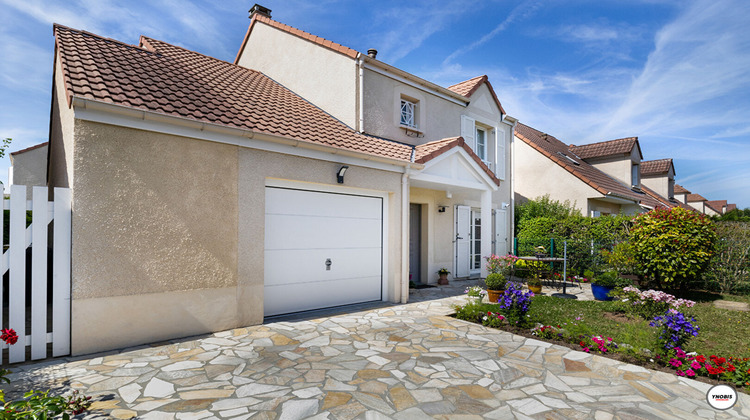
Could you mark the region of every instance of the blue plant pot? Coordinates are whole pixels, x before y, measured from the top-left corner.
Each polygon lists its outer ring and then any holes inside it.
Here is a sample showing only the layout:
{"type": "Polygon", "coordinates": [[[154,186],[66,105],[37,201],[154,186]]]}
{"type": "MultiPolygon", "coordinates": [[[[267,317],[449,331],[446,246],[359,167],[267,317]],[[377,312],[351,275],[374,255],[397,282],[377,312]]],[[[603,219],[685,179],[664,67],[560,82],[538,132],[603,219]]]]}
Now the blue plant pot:
{"type": "Polygon", "coordinates": [[[612,291],[614,287],[603,286],[595,284],[591,284],[591,288],[593,296],[596,300],[605,301],[610,301],[614,299],[607,294],[612,291]]]}

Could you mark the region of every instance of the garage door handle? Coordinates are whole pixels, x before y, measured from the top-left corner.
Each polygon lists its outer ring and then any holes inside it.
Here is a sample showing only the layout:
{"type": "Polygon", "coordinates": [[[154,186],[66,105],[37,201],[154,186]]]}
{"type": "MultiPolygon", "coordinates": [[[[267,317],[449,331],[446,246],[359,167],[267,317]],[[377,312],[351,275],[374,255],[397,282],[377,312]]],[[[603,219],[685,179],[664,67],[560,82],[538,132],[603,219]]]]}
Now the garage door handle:
{"type": "Polygon", "coordinates": [[[327,272],[328,271],[330,271],[332,263],[331,259],[329,257],[325,262],[327,272]]]}

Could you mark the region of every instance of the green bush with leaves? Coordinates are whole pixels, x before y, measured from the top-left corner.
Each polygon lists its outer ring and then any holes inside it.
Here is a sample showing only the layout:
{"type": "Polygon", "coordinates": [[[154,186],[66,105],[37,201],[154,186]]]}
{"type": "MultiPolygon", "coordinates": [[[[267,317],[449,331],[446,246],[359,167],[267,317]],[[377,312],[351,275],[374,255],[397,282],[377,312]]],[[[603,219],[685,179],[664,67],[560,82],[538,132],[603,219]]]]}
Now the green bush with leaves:
{"type": "Polygon", "coordinates": [[[561,201],[552,200],[548,194],[516,205],[514,210],[516,233],[519,234],[519,227],[525,220],[543,217],[554,219],[563,219],[577,215],[580,216],[580,211],[575,208],[575,203],[571,203],[569,200],[561,201]]]}
{"type": "Polygon", "coordinates": [[[689,281],[699,279],[708,266],[714,251],[714,243],[716,236],[713,223],[707,216],[677,207],[670,209],[656,209],[637,216],[631,229],[631,242],[638,269],[661,287],[686,287],[689,281]]]}
{"type": "Polygon", "coordinates": [[[705,289],[719,291],[723,293],[750,293],[750,222],[737,222],[728,221],[715,223],[717,236],[715,252],[705,276],[706,280],[705,289]]]}

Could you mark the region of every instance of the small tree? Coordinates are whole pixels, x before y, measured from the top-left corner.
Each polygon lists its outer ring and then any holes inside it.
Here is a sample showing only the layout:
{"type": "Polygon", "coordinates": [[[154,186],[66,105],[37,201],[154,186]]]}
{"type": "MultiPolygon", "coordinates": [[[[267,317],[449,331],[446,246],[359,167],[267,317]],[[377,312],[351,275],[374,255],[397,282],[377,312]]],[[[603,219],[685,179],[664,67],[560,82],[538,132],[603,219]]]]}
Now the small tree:
{"type": "Polygon", "coordinates": [[[707,268],[713,253],[716,234],[714,226],[709,217],[677,207],[670,209],[656,209],[636,217],[631,232],[631,241],[637,264],[641,272],[655,282],[659,286],[684,287],[689,280],[698,279],[707,268]]]}
{"type": "Polygon", "coordinates": [[[726,221],[716,223],[717,231],[716,251],[706,274],[707,286],[712,289],[717,289],[723,293],[741,293],[750,291],[750,223],[726,221]]]}
{"type": "Polygon", "coordinates": [[[5,138],[2,140],[2,144],[0,146],[0,158],[2,158],[5,156],[5,152],[12,140],[11,138],[5,138]]]}

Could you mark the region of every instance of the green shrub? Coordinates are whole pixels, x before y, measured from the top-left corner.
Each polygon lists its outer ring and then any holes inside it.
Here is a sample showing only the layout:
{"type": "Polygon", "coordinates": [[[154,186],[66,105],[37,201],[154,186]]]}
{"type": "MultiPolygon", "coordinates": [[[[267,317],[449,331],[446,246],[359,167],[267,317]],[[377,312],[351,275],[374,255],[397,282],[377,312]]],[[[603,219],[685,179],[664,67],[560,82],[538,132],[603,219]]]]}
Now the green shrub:
{"type": "Polygon", "coordinates": [[[699,279],[708,266],[713,253],[715,236],[714,227],[709,217],[677,207],[670,209],[657,209],[637,216],[634,220],[634,225],[631,230],[631,241],[639,270],[661,286],[683,287],[691,280],[699,279]]]}
{"type": "Polygon", "coordinates": [[[600,286],[607,287],[624,287],[632,285],[632,281],[625,279],[621,278],[616,271],[607,271],[593,278],[592,283],[600,286]]]}
{"type": "Polygon", "coordinates": [[[571,203],[568,199],[563,202],[550,199],[549,194],[532,199],[520,204],[516,205],[514,211],[515,218],[516,234],[519,233],[520,226],[525,220],[543,217],[554,219],[564,219],[576,215],[580,215],[580,211],[575,208],[575,203],[571,203]]]}
{"type": "Polygon", "coordinates": [[[506,278],[503,274],[497,273],[490,273],[485,280],[485,284],[488,290],[504,290],[506,282],[506,278]]]}
{"type": "Polygon", "coordinates": [[[706,272],[706,289],[715,290],[725,293],[750,293],[750,222],[730,222],[717,222],[716,227],[717,238],[715,253],[706,272]]]}

